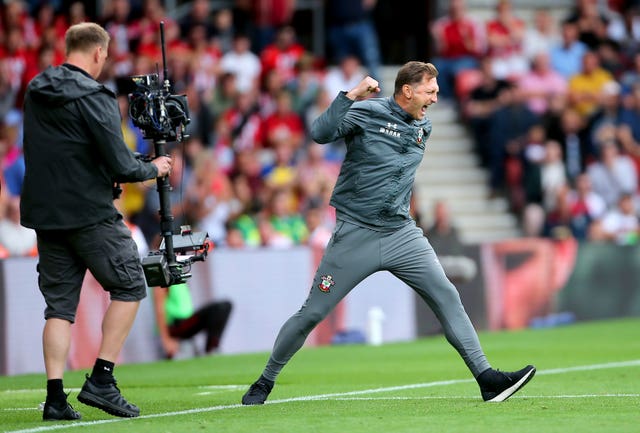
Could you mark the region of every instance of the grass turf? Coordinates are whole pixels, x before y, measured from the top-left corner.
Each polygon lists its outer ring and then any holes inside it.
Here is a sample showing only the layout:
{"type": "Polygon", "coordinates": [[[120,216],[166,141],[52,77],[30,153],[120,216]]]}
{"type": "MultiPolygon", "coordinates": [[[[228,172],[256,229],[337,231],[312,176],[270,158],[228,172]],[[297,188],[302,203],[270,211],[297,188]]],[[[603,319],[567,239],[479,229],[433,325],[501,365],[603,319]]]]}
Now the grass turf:
{"type": "Polygon", "coordinates": [[[240,397],[261,372],[268,354],[219,355],[183,360],[117,366],[116,376],[125,397],[141,407],[141,417],[134,419],[115,418],[80,403],[75,399],[87,371],[74,371],[66,373],[65,384],[72,405],[83,414],[83,420],[74,422],[42,422],[38,406],[45,396],[43,374],[0,377],[0,432],[67,432],[89,431],[93,433],[148,432],[168,433],[189,432],[265,432],[270,433],[311,432],[457,432],[494,433],[498,431],[523,432],[640,432],[640,338],[640,318],[575,324],[563,327],[511,332],[480,333],[481,342],[493,367],[505,370],[516,370],[531,362],[539,369],[536,376],[524,389],[505,403],[482,403],[477,386],[460,358],[442,336],[379,346],[350,345],[302,349],[292,360],[282,373],[266,405],[247,407],[239,405],[240,397]]]}

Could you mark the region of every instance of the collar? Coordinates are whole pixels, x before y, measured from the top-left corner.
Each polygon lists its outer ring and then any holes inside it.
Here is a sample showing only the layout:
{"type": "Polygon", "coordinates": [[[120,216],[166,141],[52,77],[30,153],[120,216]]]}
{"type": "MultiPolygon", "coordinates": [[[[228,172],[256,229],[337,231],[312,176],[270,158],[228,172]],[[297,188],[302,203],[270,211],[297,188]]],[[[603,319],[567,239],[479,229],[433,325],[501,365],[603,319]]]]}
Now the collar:
{"type": "Polygon", "coordinates": [[[387,98],[390,109],[402,120],[406,123],[412,123],[415,119],[408,113],[403,109],[400,106],[395,100],[393,96],[386,97],[387,98]]]}
{"type": "Polygon", "coordinates": [[[88,72],[81,68],[72,64],[68,63],[63,63],[62,67],[63,66],[74,71],[80,72],[89,78],[94,79],[88,72]]]}

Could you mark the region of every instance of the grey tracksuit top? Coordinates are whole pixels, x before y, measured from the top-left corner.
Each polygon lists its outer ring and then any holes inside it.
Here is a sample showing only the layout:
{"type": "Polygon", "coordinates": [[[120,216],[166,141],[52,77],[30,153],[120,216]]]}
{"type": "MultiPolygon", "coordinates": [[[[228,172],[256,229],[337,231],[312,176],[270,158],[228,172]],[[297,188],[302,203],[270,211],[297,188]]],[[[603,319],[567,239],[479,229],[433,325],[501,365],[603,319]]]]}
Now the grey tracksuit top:
{"type": "Polygon", "coordinates": [[[426,142],[431,133],[432,126],[430,119],[415,120],[398,105],[392,97],[371,99],[355,102],[346,97],[346,92],[340,92],[326,111],[314,121],[311,130],[311,136],[317,143],[329,143],[343,137],[346,143],[347,151],[330,203],[337,210],[337,217],[379,231],[392,230],[410,222],[409,205],[416,171],[423,157],[426,142]]]}

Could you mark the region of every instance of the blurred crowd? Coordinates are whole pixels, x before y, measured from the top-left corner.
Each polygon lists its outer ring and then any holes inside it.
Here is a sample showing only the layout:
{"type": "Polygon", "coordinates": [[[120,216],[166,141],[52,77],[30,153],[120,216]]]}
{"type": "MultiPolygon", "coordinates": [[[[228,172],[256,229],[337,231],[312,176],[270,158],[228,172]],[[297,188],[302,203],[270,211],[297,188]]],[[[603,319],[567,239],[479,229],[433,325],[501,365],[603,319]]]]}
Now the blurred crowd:
{"type": "Polygon", "coordinates": [[[571,10],[558,14],[547,8],[537,9],[527,21],[521,16],[510,0],[496,0],[493,15],[483,22],[468,14],[464,0],[451,0],[446,14],[435,21],[431,27],[436,47],[434,61],[441,72],[441,96],[452,101],[472,134],[479,159],[490,174],[489,185],[492,197],[506,197],[514,214],[520,216],[525,235],[558,238],[574,237],[579,240],[608,241],[626,245],[635,244],[638,240],[640,141],[640,1],[577,0],[571,10]]]}
{"type": "MultiPolygon", "coordinates": [[[[112,35],[107,63],[99,80],[117,92],[121,109],[123,137],[133,152],[153,156],[154,146],[128,116],[130,76],[163,71],[159,24],[164,21],[167,68],[172,86],[171,93],[187,95],[190,117],[184,141],[168,145],[173,158],[171,203],[175,229],[189,223],[194,230],[206,231],[216,246],[281,248],[304,244],[325,246],[335,223],[335,215],[328,203],[345,149],[340,143],[321,146],[308,138],[309,125],[340,90],[351,88],[363,78],[367,70],[376,71],[380,61],[375,31],[369,17],[375,1],[326,1],[328,47],[333,39],[332,60],[317,57],[299,42],[297,32],[290,22],[297,3],[291,0],[256,1],[240,0],[214,11],[209,0],[192,0],[188,13],[178,21],[167,14],[161,0],[116,0],[101,2],[105,9],[90,17],[82,2],[36,1],[4,0],[0,10],[0,96],[2,187],[0,210],[0,243],[2,256],[36,254],[34,234],[19,226],[19,199],[25,166],[21,152],[22,96],[29,80],[46,67],[64,62],[64,34],[69,25],[83,21],[97,21],[112,35]]],[[[159,197],[153,182],[123,185],[117,207],[134,227],[140,228],[151,249],[159,243],[159,197]]]]}
{"type": "MultiPolygon", "coordinates": [[[[167,63],[173,93],[187,95],[190,117],[184,142],[170,145],[173,158],[171,204],[176,226],[189,223],[195,230],[207,231],[217,247],[285,247],[297,245],[325,246],[335,223],[335,215],[328,203],[345,150],[343,142],[319,146],[308,137],[309,125],[341,90],[350,89],[368,73],[377,78],[382,60],[372,15],[376,0],[325,0],[327,58],[320,58],[301,42],[293,20],[296,0],[237,0],[214,10],[208,0],[193,0],[186,16],[175,20],[165,11],[162,0],[114,0],[101,2],[103,9],[89,14],[83,1],[5,0],[0,7],[0,155],[2,191],[0,198],[0,256],[37,254],[34,233],[19,226],[19,199],[24,168],[21,149],[23,91],[31,78],[48,66],[64,62],[64,32],[69,25],[83,21],[99,21],[112,35],[108,62],[100,80],[119,94],[124,139],[133,151],[153,155],[153,145],[129,119],[126,90],[130,76],[162,70],[159,23],[164,21],[167,63]]],[[[483,21],[469,14],[464,0],[451,0],[445,13],[429,24],[433,46],[432,62],[439,68],[440,98],[455,105],[473,137],[480,162],[489,170],[491,195],[507,197],[513,212],[520,216],[526,235],[613,241],[624,244],[636,243],[638,228],[638,172],[640,164],[640,2],[629,0],[579,0],[565,17],[542,8],[526,20],[508,0],[495,0],[495,16],[483,21]]],[[[141,231],[152,249],[159,243],[159,199],[154,183],[125,185],[117,207],[141,231]]]]}

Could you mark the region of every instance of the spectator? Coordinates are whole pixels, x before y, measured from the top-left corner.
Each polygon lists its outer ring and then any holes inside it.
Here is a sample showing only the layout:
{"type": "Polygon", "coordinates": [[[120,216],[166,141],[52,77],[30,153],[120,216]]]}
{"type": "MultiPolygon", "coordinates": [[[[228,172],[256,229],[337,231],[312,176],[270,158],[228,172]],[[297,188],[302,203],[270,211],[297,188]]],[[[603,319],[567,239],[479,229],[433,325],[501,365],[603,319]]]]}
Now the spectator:
{"type": "Polygon", "coordinates": [[[315,203],[308,207],[304,213],[305,223],[308,229],[309,233],[306,243],[310,247],[324,250],[330,239],[335,225],[335,221],[331,224],[327,224],[324,216],[326,212],[322,203],[315,203]]]}
{"type": "Polygon", "coordinates": [[[204,147],[211,147],[212,141],[210,128],[212,123],[213,117],[208,105],[204,103],[203,91],[199,90],[194,82],[190,82],[182,93],[186,95],[188,100],[190,121],[185,130],[187,135],[200,141],[204,147]]]}
{"type": "MultiPolygon", "coordinates": [[[[292,94],[293,98],[293,109],[303,120],[309,107],[313,104],[317,96],[321,89],[322,85],[324,71],[316,67],[316,60],[312,54],[307,53],[301,57],[296,66],[297,71],[296,76],[286,87],[292,94]]],[[[307,130],[305,125],[305,131],[307,130]]]]}
{"type": "Polygon", "coordinates": [[[322,201],[325,191],[333,189],[339,173],[340,167],[337,163],[326,160],[324,156],[327,149],[327,147],[312,141],[306,147],[306,151],[305,155],[297,164],[295,168],[296,172],[296,186],[300,191],[303,198],[307,203],[303,203],[303,208],[311,201],[322,201]]]}
{"type": "Polygon", "coordinates": [[[563,161],[562,149],[559,143],[553,140],[548,140],[545,144],[545,155],[540,168],[540,186],[542,193],[542,201],[543,205],[546,210],[551,210],[552,206],[557,202],[557,197],[560,191],[565,187],[569,185],[566,173],[566,168],[563,161]]]}
{"type": "Polygon", "coordinates": [[[515,158],[520,152],[527,132],[538,120],[534,113],[530,111],[518,88],[512,85],[500,91],[500,107],[494,114],[491,122],[490,133],[490,142],[489,156],[491,197],[499,196],[505,188],[511,186],[506,183],[506,167],[507,159],[515,158]]]}
{"type": "Polygon", "coordinates": [[[37,238],[35,230],[20,225],[20,196],[11,195],[0,200],[0,245],[2,252],[8,254],[8,256],[37,256],[37,238]]]}
{"type": "Polygon", "coordinates": [[[543,204],[543,196],[541,174],[542,170],[541,168],[544,163],[546,156],[546,149],[547,135],[546,130],[542,124],[537,124],[529,129],[524,147],[521,153],[522,169],[522,174],[521,185],[525,201],[531,204],[543,204]]]}
{"type": "Polygon", "coordinates": [[[330,67],[325,76],[322,84],[328,93],[329,96],[334,97],[341,91],[348,88],[351,88],[362,80],[365,75],[361,68],[361,64],[358,58],[351,55],[347,55],[339,60],[338,66],[330,67]]]}
{"type": "Polygon", "coordinates": [[[0,140],[2,140],[4,149],[0,150],[1,162],[1,168],[7,188],[7,193],[16,196],[21,195],[25,169],[25,165],[24,156],[22,151],[23,145],[22,141],[23,121],[23,115],[19,110],[13,109],[5,116],[4,120],[0,125],[0,140]]]}
{"type": "Polygon", "coordinates": [[[638,243],[638,236],[640,232],[640,226],[635,207],[634,196],[626,193],[619,196],[616,205],[603,216],[601,227],[605,240],[621,245],[634,245],[638,243]]]}
{"type": "Polygon", "coordinates": [[[8,35],[14,29],[21,35],[24,45],[27,50],[35,50],[39,47],[39,42],[36,23],[32,16],[29,13],[26,2],[21,0],[5,1],[3,6],[3,22],[0,28],[4,28],[8,35]]]}
{"type": "Polygon", "coordinates": [[[296,72],[295,68],[297,63],[304,54],[305,50],[301,44],[297,42],[297,37],[295,29],[291,26],[286,26],[279,28],[274,41],[266,46],[260,53],[260,58],[262,66],[262,72],[263,76],[275,69],[280,72],[286,85],[295,78],[296,72]]]}
{"type": "Polygon", "coordinates": [[[173,284],[167,288],[155,287],[153,292],[155,317],[160,337],[162,349],[165,355],[169,359],[176,357],[179,353],[181,341],[192,339],[198,334],[202,332],[206,333],[205,345],[202,349],[204,354],[210,354],[218,348],[232,309],[232,303],[226,300],[209,302],[195,310],[189,288],[186,283],[173,284]]]}
{"type": "Polygon", "coordinates": [[[212,13],[209,0],[192,0],[188,13],[179,21],[180,33],[183,38],[190,34],[194,26],[201,26],[204,28],[205,40],[209,41],[214,36],[215,32],[212,17],[212,13]]]}
{"type": "Polygon", "coordinates": [[[261,207],[266,202],[264,181],[262,177],[262,168],[259,157],[259,152],[255,149],[243,149],[236,151],[234,165],[233,169],[230,175],[231,179],[237,176],[243,176],[245,177],[251,192],[252,197],[259,202],[261,207]]]}
{"type": "Polygon", "coordinates": [[[258,103],[259,114],[263,119],[273,114],[276,110],[278,95],[289,86],[292,82],[286,83],[283,72],[277,69],[271,69],[262,76],[262,80],[258,103]]]}
{"type": "Polygon", "coordinates": [[[257,247],[261,245],[261,239],[256,220],[256,217],[262,209],[262,203],[257,196],[252,193],[251,186],[246,175],[242,174],[238,174],[231,178],[232,186],[234,194],[235,205],[233,208],[233,214],[227,223],[227,242],[234,240],[237,247],[239,239],[235,239],[236,235],[228,231],[230,230],[237,231],[241,238],[243,246],[250,247],[257,247]]]}
{"type": "Polygon", "coordinates": [[[569,102],[571,106],[575,108],[580,115],[587,117],[593,115],[602,96],[603,89],[607,83],[614,81],[614,77],[609,72],[602,68],[597,53],[590,51],[583,56],[582,63],[582,68],[580,72],[574,75],[569,78],[569,102]]]}
{"type": "Polygon", "coordinates": [[[616,206],[620,197],[626,194],[634,194],[638,188],[638,175],[637,170],[630,157],[621,153],[615,140],[611,137],[612,133],[607,131],[603,131],[602,135],[607,137],[602,138],[599,144],[600,150],[600,158],[588,167],[587,172],[590,178],[595,192],[602,196],[606,203],[609,209],[616,206]]]}
{"type": "Polygon", "coordinates": [[[540,53],[549,53],[552,47],[560,43],[561,39],[555,18],[547,9],[542,8],[535,11],[533,19],[533,26],[528,26],[523,37],[523,50],[525,57],[531,61],[540,53]]]}
{"type": "Polygon", "coordinates": [[[213,150],[216,161],[222,171],[228,174],[232,171],[234,162],[235,156],[232,146],[231,129],[225,117],[220,116],[213,121],[213,129],[210,134],[211,140],[211,147],[213,150]]]}
{"type": "MultiPolygon", "coordinates": [[[[311,126],[313,122],[322,112],[326,110],[332,100],[332,98],[324,86],[322,86],[319,91],[312,105],[308,109],[304,118],[305,126],[306,131],[310,131],[311,126]]],[[[334,162],[339,162],[343,160],[346,152],[343,139],[338,139],[336,142],[325,145],[326,146],[324,157],[328,160],[334,162]]]]}
{"type": "Polygon", "coordinates": [[[625,70],[618,80],[619,83],[622,87],[622,91],[627,94],[632,92],[636,86],[640,85],[640,51],[629,57],[632,59],[631,64],[625,70]]]}
{"type": "Polygon", "coordinates": [[[64,40],[64,35],[68,25],[62,15],[56,14],[55,3],[54,1],[41,1],[37,6],[34,13],[35,17],[34,27],[36,38],[35,47],[41,47],[48,42],[46,35],[50,30],[57,40],[64,40]]]}
{"type": "Polygon", "coordinates": [[[213,41],[222,53],[227,53],[232,49],[233,43],[236,33],[236,29],[234,23],[233,11],[229,8],[224,7],[215,11],[213,18],[213,41]]]}
{"type": "Polygon", "coordinates": [[[471,91],[463,109],[465,117],[468,118],[474,140],[476,151],[480,157],[483,166],[488,167],[490,164],[491,154],[491,144],[490,137],[491,125],[495,113],[501,108],[500,93],[510,85],[507,81],[495,78],[492,71],[492,60],[486,57],[480,61],[481,80],[479,85],[471,91]]]}
{"type": "Polygon", "coordinates": [[[22,106],[23,96],[27,84],[23,79],[28,70],[30,65],[33,65],[36,61],[36,52],[26,45],[21,29],[17,27],[13,27],[7,31],[5,47],[0,47],[0,59],[7,64],[8,80],[12,92],[16,92],[16,107],[22,106]]]}
{"type": "Polygon", "coordinates": [[[260,245],[263,247],[273,249],[285,249],[293,247],[294,243],[292,239],[286,235],[277,231],[272,224],[269,219],[261,215],[258,219],[258,228],[262,244],[260,245]]]}
{"type": "Polygon", "coordinates": [[[589,131],[586,127],[586,121],[579,113],[572,108],[566,107],[559,113],[559,128],[550,130],[549,138],[558,141],[562,147],[562,152],[570,183],[572,183],[577,176],[585,170],[587,165],[594,160],[595,156],[592,142],[589,136],[589,131]]]}
{"type": "Polygon", "coordinates": [[[131,74],[133,66],[132,52],[134,43],[140,38],[140,28],[134,24],[132,19],[131,4],[129,0],[113,0],[113,1],[105,3],[105,7],[109,7],[105,11],[103,20],[104,24],[104,28],[108,31],[111,37],[110,52],[110,57],[115,64],[115,72],[117,76],[125,76],[131,74]]]}
{"type": "Polygon", "coordinates": [[[291,25],[297,2],[296,0],[237,0],[236,4],[239,10],[243,12],[247,16],[246,29],[251,36],[252,45],[254,52],[260,53],[270,44],[279,38],[279,31],[283,28],[291,25]]]}
{"type": "Polygon", "coordinates": [[[80,23],[90,21],[90,18],[86,10],[85,3],[84,1],[72,1],[68,9],[67,18],[70,27],[71,26],[80,23]]]}
{"type": "Polygon", "coordinates": [[[242,92],[256,91],[259,87],[260,78],[262,70],[262,65],[258,56],[251,51],[251,43],[250,38],[245,34],[239,33],[234,36],[232,50],[224,53],[220,60],[220,68],[224,73],[233,74],[236,78],[235,83],[237,91],[242,92]]]}
{"type": "Polygon", "coordinates": [[[546,112],[549,106],[549,101],[553,98],[559,96],[564,96],[567,94],[568,86],[567,80],[560,74],[551,68],[549,56],[547,52],[539,52],[532,57],[532,67],[530,71],[523,74],[518,81],[519,86],[527,103],[529,109],[538,116],[543,116],[546,112]]]}
{"type": "Polygon", "coordinates": [[[440,96],[444,99],[450,99],[454,97],[455,79],[459,72],[465,69],[472,69],[478,66],[477,60],[485,51],[485,31],[478,21],[467,15],[465,0],[450,0],[447,15],[439,18],[432,24],[431,31],[435,45],[435,54],[434,63],[439,71],[440,96]]]}
{"type": "Polygon", "coordinates": [[[608,20],[604,13],[600,11],[599,0],[577,0],[573,9],[566,20],[576,23],[578,30],[579,40],[586,44],[589,48],[593,50],[597,49],[600,43],[607,38],[607,34],[608,20]]]}
{"type": "Polygon", "coordinates": [[[4,119],[10,111],[16,107],[17,94],[19,89],[12,85],[11,79],[10,62],[5,61],[5,59],[0,58],[0,119],[4,119]]]}
{"type": "Polygon", "coordinates": [[[580,208],[574,207],[571,197],[571,191],[569,185],[563,185],[557,192],[555,198],[556,202],[547,214],[545,222],[544,232],[544,236],[559,239],[574,238],[580,240],[585,240],[589,235],[592,223],[588,216],[580,208]]]}
{"type": "Polygon", "coordinates": [[[424,232],[424,234],[438,256],[447,277],[453,281],[462,282],[471,280],[476,274],[477,270],[477,266],[474,261],[465,255],[464,245],[461,240],[458,230],[451,218],[449,206],[447,202],[440,199],[435,202],[433,208],[433,218],[431,224],[424,232]]]}
{"type": "Polygon", "coordinates": [[[190,51],[189,55],[190,59],[189,66],[192,81],[197,91],[202,94],[204,98],[210,99],[217,83],[217,79],[221,72],[220,61],[222,54],[217,46],[210,39],[206,37],[206,27],[203,25],[193,25],[185,36],[187,38],[190,51]]]}
{"type": "Polygon", "coordinates": [[[432,218],[428,227],[423,232],[439,256],[443,255],[460,254],[464,247],[460,239],[458,229],[453,222],[451,217],[449,204],[445,200],[439,199],[433,205],[432,218]]]}
{"type": "Polygon", "coordinates": [[[265,165],[263,171],[263,175],[265,186],[270,189],[289,189],[295,187],[296,173],[294,155],[294,150],[292,146],[287,143],[282,143],[273,149],[274,161],[265,165]]]}
{"type": "Polygon", "coordinates": [[[243,236],[242,232],[234,223],[234,221],[228,221],[226,228],[226,235],[225,242],[223,246],[224,247],[236,249],[241,249],[246,247],[243,236]]]}
{"type": "Polygon", "coordinates": [[[172,18],[168,16],[161,0],[143,0],[142,7],[142,16],[132,24],[137,27],[141,38],[136,43],[136,50],[138,55],[146,56],[150,58],[154,64],[161,64],[162,62],[160,39],[160,23],[164,21],[165,42],[168,53],[173,53],[173,48],[177,45],[187,45],[180,40],[180,28],[177,22],[172,18]]]}
{"type": "Polygon", "coordinates": [[[360,63],[364,65],[369,75],[380,80],[380,72],[381,56],[377,32],[372,17],[373,12],[378,0],[326,0],[325,11],[327,23],[327,39],[333,61],[338,64],[346,57],[354,56],[358,58],[360,63]]]}
{"type": "Polygon", "coordinates": [[[588,124],[587,128],[591,131],[591,141],[595,143],[600,134],[601,128],[612,126],[615,128],[621,122],[623,113],[621,105],[620,85],[615,81],[610,81],[603,86],[599,103],[595,111],[588,120],[588,124]]]}
{"type": "Polygon", "coordinates": [[[278,188],[273,190],[271,196],[267,205],[264,220],[260,226],[262,233],[264,222],[267,222],[276,233],[272,233],[267,230],[267,236],[263,236],[263,241],[271,242],[274,236],[285,236],[291,243],[291,245],[299,245],[305,243],[309,235],[309,232],[303,217],[297,210],[297,201],[290,188],[278,188]]]}
{"type": "Polygon", "coordinates": [[[514,15],[512,5],[510,0],[498,0],[496,7],[496,16],[486,23],[487,31],[488,50],[487,54],[492,60],[492,67],[493,73],[497,78],[510,79],[516,78],[525,73],[528,69],[528,65],[523,48],[523,41],[526,28],[525,22],[520,18],[514,15]]]}
{"type": "Polygon", "coordinates": [[[582,59],[584,55],[588,50],[588,46],[578,39],[579,34],[577,24],[570,21],[563,21],[561,28],[561,42],[552,46],[550,53],[551,64],[553,69],[557,71],[567,79],[569,79],[580,72],[582,67],[582,59]]]}
{"type": "Polygon", "coordinates": [[[599,44],[597,52],[600,59],[602,68],[610,73],[615,79],[619,79],[623,74],[627,67],[627,59],[623,58],[619,45],[617,42],[610,40],[605,40],[599,44]]]}
{"type": "Polygon", "coordinates": [[[218,166],[211,150],[203,150],[195,161],[194,171],[191,183],[188,186],[185,207],[189,220],[194,221],[200,230],[208,233],[211,240],[214,244],[223,243],[226,235],[225,230],[225,225],[233,211],[233,199],[231,183],[226,174],[218,166]]]}
{"type": "Polygon", "coordinates": [[[617,131],[617,138],[626,154],[633,158],[638,170],[640,170],[640,82],[634,86],[624,102],[625,105],[620,114],[617,131]]]}
{"type": "Polygon", "coordinates": [[[262,120],[258,112],[257,95],[257,90],[250,90],[243,92],[236,93],[234,104],[222,113],[231,128],[232,148],[237,152],[247,149],[253,149],[260,148],[263,141],[262,120]]]}
{"type": "Polygon", "coordinates": [[[229,72],[222,72],[217,82],[215,87],[210,95],[204,95],[209,97],[204,101],[208,106],[214,121],[219,118],[228,109],[232,107],[236,100],[237,95],[236,74],[229,72]]]}
{"type": "Polygon", "coordinates": [[[591,180],[587,173],[582,173],[575,179],[575,188],[570,193],[570,198],[572,205],[572,214],[577,215],[583,215],[583,218],[591,223],[595,221],[601,220],[604,215],[607,211],[607,205],[603,198],[593,190],[591,180]]]}
{"type": "Polygon", "coordinates": [[[262,126],[264,137],[264,147],[277,150],[281,146],[287,147],[290,151],[295,152],[301,149],[305,134],[305,130],[303,120],[293,109],[292,94],[287,90],[281,89],[276,96],[276,107],[274,112],[265,118],[262,126]]]}
{"type": "Polygon", "coordinates": [[[626,2],[624,9],[618,13],[611,14],[607,30],[607,37],[620,45],[621,53],[624,58],[633,58],[640,47],[640,6],[635,2],[626,2]]]}

